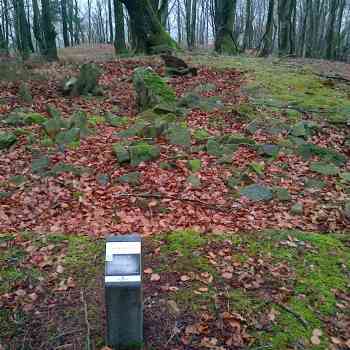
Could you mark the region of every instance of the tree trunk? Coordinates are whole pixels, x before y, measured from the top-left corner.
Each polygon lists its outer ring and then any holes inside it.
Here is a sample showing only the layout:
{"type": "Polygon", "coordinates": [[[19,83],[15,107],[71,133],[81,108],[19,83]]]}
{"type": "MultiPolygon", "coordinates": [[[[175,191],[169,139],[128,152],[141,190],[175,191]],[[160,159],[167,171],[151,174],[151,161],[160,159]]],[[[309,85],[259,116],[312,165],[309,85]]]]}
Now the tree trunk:
{"type": "Polygon", "coordinates": [[[56,43],[56,32],[54,26],[52,22],[52,18],[50,4],[50,0],[41,0],[42,6],[42,26],[44,38],[44,45],[43,56],[49,61],[59,60],[58,59],[56,43]]]}
{"type": "Polygon", "coordinates": [[[130,18],[131,30],[133,34],[133,47],[136,52],[152,53],[159,47],[164,47],[175,48],[176,44],[162,26],[155,11],[154,10],[149,0],[122,0],[128,11],[130,18]]]}
{"type": "Polygon", "coordinates": [[[109,27],[109,34],[110,38],[109,39],[110,43],[113,43],[114,39],[113,26],[112,11],[112,7],[111,0],[108,0],[108,9],[109,27]]]}
{"type": "Polygon", "coordinates": [[[124,16],[123,7],[122,3],[118,0],[114,0],[114,7],[115,29],[115,39],[114,43],[116,54],[119,54],[126,50],[125,36],[124,25],[124,16]]]}
{"type": "Polygon", "coordinates": [[[215,26],[215,49],[218,53],[229,54],[237,54],[238,50],[234,38],[233,33],[234,21],[236,9],[236,0],[215,0],[214,18],[215,26]]]}
{"type": "Polygon", "coordinates": [[[0,25],[0,56],[8,53],[8,46],[6,41],[5,36],[1,27],[0,25]]]}
{"type": "Polygon", "coordinates": [[[28,39],[30,35],[28,32],[28,27],[24,4],[23,0],[14,0],[13,2],[14,8],[15,24],[16,40],[17,48],[21,55],[24,60],[28,58],[30,53],[30,44],[28,39]]]}
{"type": "Polygon", "coordinates": [[[37,0],[32,0],[33,6],[33,28],[34,36],[40,51],[40,53],[43,53],[44,45],[43,41],[43,37],[41,25],[41,17],[39,8],[37,0]]]}
{"type": "Polygon", "coordinates": [[[190,43],[189,47],[190,49],[194,49],[196,44],[196,30],[197,12],[197,0],[192,0],[191,18],[191,22],[190,27],[191,25],[190,34],[191,32],[190,39],[190,43]]]}
{"type": "Polygon", "coordinates": [[[325,36],[326,48],[326,55],[325,55],[327,59],[334,59],[335,57],[335,25],[337,12],[339,5],[339,0],[332,0],[331,5],[329,11],[329,17],[328,21],[326,37],[325,36]]]}
{"type": "Polygon", "coordinates": [[[61,8],[62,24],[62,28],[64,45],[65,47],[69,47],[70,45],[68,33],[67,17],[67,5],[66,0],[61,0],[61,8]]]}
{"type": "Polygon", "coordinates": [[[252,1],[250,0],[246,0],[246,9],[245,24],[245,28],[243,46],[243,50],[248,49],[252,47],[252,38],[253,34],[252,19],[252,1]]]}
{"type": "Polygon", "coordinates": [[[292,34],[293,36],[293,31],[292,27],[293,27],[292,21],[293,15],[293,7],[294,3],[293,0],[279,0],[278,8],[279,28],[279,55],[283,56],[288,55],[292,53],[293,49],[292,45],[293,41],[292,34]]]}
{"type": "Polygon", "coordinates": [[[273,49],[273,28],[274,8],[275,4],[274,0],[269,0],[269,4],[268,15],[266,26],[265,33],[262,40],[262,47],[259,54],[260,57],[265,57],[271,54],[273,49]]]}

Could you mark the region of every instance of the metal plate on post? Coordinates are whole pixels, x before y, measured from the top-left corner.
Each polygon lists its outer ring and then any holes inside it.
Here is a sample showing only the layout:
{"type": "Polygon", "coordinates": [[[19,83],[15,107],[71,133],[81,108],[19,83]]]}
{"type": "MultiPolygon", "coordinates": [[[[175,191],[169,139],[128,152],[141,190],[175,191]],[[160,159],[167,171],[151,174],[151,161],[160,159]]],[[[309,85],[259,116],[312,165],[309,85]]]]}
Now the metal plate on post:
{"type": "Polygon", "coordinates": [[[143,339],[143,311],[142,288],[142,256],[141,239],[139,235],[125,235],[123,236],[111,236],[107,238],[106,246],[105,267],[105,286],[107,321],[107,344],[112,346],[123,347],[131,347],[137,349],[141,347],[143,339]]]}

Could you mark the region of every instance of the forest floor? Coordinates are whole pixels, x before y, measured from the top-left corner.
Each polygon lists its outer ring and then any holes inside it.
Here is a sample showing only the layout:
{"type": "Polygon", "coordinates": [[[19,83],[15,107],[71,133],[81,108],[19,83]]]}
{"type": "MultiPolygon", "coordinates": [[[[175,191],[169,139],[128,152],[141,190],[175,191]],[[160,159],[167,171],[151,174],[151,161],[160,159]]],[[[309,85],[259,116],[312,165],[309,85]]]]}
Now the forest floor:
{"type": "Polygon", "coordinates": [[[349,122],[350,108],[349,65],[324,61],[265,59],[243,56],[234,58],[203,54],[183,55],[187,62],[198,67],[198,76],[166,78],[178,98],[195,91],[206,103],[188,109],[181,125],[191,138],[181,145],[164,137],[153,140],[161,149],[160,159],[135,166],[119,165],[111,147],[135,127],[137,113],[131,77],[135,67],[150,66],[164,77],[164,68],[158,57],[141,57],[113,59],[111,47],[92,48],[62,50],[61,63],[47,64],[33,62],[25,67],[14,63],[0,63],[0,133],[14,133],[17,142],[0,153],[0,349],[101,349],[104,345],[103,275],[104,235],[111,233],[139,232],[144,238],[145,341],[147,349],[336,349],[350,349],[350,237],[350,145],[349,122]],[[43,130],[42,120],[49,117],[48,106],[53,106],[65,120],[78,111],[84,111],[88,119],[89,135],[63,148],[57,146],[43,130]],[[63,77],[78,73],[79,63],[85,60],[97,62],[103,72],[100,82],[105,92],[103,97],[63,97],[60,88],[63,77]],[[19,92],[23,80],[31,90],[32,101],[19,92]],[[112,126],[104,116],[107,111],[120,118],[112,126]],[[235,142],[234,152],[229,142],[235,142]]]}

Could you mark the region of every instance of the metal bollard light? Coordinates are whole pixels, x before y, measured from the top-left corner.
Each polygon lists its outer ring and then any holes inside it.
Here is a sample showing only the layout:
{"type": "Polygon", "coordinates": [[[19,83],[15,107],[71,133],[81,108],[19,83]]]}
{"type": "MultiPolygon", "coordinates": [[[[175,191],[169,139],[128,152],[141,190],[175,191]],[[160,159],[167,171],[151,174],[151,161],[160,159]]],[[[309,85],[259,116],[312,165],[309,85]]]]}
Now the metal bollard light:
{"type": "Polygon", "coordinates": [[[107,322],[107,345],[120,348],[135,349],[142,347],[143,339],[143,311],[142,288],[142,262],[141,237],[135,233],[130,235],[116,236],[108,237],[106,243],[105,284],[105,291],[107,322]]]}

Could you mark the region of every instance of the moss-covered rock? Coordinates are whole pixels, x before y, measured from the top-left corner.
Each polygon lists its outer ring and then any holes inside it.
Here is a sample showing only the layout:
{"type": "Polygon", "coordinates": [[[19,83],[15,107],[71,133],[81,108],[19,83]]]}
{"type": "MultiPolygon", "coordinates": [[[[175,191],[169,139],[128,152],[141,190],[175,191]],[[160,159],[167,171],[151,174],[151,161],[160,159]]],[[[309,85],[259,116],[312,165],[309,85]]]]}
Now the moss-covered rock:
{"type": "Polygon", "coordinates": [[[140,180],[141,174],[140,172],[132,172],[128,173],[117,178],[120,183],[126,183],[135,186],[140,184],[140,180]]]}
{"type": "Polygon", "coordinates": [[[173,91],[166,83],[163,79],[150,68],[145,68],[142,67],[135,69],[133,76],[133,85],[137,96],[136,100],[139,111],[144,111],[148,109],[152,108],[161,103],[170,104],[175,103],[176,99],[175,93],[173,91]]]}
{"type": "Polygon", "coordinates": [[[77,77],[72,77],[64,81],[62,90],[64,95],[68,95],[75,96],[91,94],[96,95],[101,95],[102,91],[98,84],[99,79],[101,74],[101,72],[99,68],[96,64],[92,63],[86,63],[81,66],[79,76],[77,77]]]}
{"type": "Polygon", "coordinates": [[[187,168],[188,167],[190,171],[195,172],[199,171],[202,165],[202,163],[200,159],[190,159],[192,160],[188,160],[187,164],[187,168]]]}
{"type": "Polygon", "coordinates": [[[240,195],[246,197],[251,200],[255,202],[262,201],[268,201],[272,199],[273,197],[273,193],[269,187],[261,186],[263,185],[254,184],[245,187],[240,190],[240,195]]]}
{"type": "Polygon", "coordinates": [[[309,169],[320,174],[327,176],[337,175],[339,172],[339,168],[336,166],[332,164],[324,162],[312,162],[309,169]]]}
{"type": "Polygon", "coordinates": [[[138,165],[142,162],[154,160],[160,157],[160,150],[158,146],[148,144],[144,142],[140,142],[136,144],[135,145],[129,146],[130,160],[131,165],[133,166],[137,166],[138,165]]]}
{"type": "Polygon", "coordinates": [[[10,126],[20,127],[29,125],[38,124],[43,124],[47,121],[46,117],[38,113],[32,112],[25,112],[20,110],[16,110],[12,112],[8,115],[8,116],[4,121],[4,123],[10,126]]]}
{"type": "Polygon", "coordinates": [[[10,133],[2,132],[4,133],[0,133],[0,150],[6,149],[13,145],[13,144],[17,142],[17,138],[14,133],[10,133]]]}
{"type": "Polygon", "coordinates": [[[167,138],[170,143],[174,145],[187,146],[188,148],[191,144],[191,135],[190,131],[187,127],[180,125],[173,125],[172,127],[167,130],[166,135],[167,138]]]}
{"type": "Polygon", "coordinates": [[[117,158],[118,163],[123,164],[121,163],[129,162],[130,160],[130,155],[128,150],[125,144],[121,143],[116,143],[112,145],[113,152],[117,158]]]}

